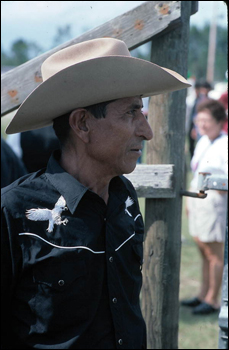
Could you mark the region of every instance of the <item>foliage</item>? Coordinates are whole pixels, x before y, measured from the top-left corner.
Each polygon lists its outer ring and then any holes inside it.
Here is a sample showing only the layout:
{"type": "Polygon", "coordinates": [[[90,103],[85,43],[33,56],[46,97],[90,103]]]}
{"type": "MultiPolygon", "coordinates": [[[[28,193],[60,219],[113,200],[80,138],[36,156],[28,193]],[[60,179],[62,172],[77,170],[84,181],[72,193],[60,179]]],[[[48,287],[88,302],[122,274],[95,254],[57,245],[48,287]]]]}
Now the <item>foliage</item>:
{"type": "Polygon", "coordinates": [[[65,25],[67,26],[59,27],[57,28],[57,32],[54,38],[53,39],[53,43],[52,47],[55,47],[63,43],[68,40],[72,37],[71,30],[71,26],[69,25],[65,25]]]}
{"type": "MultiPolygon", "coordinates": [[[[1,66],[17,66],[22,64],[44,52],[44,49],[38,45],[34,42],[29,42],[23,39],[19,39],[14,41],[12,45],[9,53],[5,52],[1,46],[1,66]]],[[[70,24],[65,26],[56,28],[58,29],[53,39],[53,43],[50,48],[50,49],[59,45],[63,43],[71,38],[71,28],[70,24]]]]}
{"type": "MultiPolygon", "coordinates": [[[[190,27],[189,49],[189,53],[188,64],[190,74],[198,79],[202,78],[206,78],[208,52],[209,34],[210,29],[209,24],[200,29],[195,26],[190,27]]],[[[217,28],[216,52],[215,61],[215,68],[214,81],[225,81],[225,73],[227,69],[227,28],[223,28],[219,26],[217,28]]]]}
{"type": "Polygon", "coordinates": [[[14,42],[13,43],[11,47],[10,53],[6,53],[1,46],[1,66],[17,66],[24,63],[29,60],[35,57],[42,52],[42,49],[36,43],[32,42],[27,42],[23,39],[19,39],[14,42]]]}

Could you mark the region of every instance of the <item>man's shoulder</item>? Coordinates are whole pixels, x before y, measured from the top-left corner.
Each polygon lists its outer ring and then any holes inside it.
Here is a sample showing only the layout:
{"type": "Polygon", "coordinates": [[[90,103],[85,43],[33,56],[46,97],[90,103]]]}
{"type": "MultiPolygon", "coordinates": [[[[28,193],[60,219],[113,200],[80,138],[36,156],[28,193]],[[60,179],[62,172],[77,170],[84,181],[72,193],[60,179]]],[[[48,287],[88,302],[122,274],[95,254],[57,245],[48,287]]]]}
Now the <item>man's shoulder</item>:
{"type": "Polygon", "coordinates": [[[34,173],[27,174],[21,177],[13,182],[9,185],[1,189],[1,206],[4,207],[11,206],[13,202],[14,203],[18,201],[23,201],[24,197],[29,195],[29,193],[33,192],[33,190],[37,191],[37,184],[41,181],[43,181],[42,176],[44,172],[43,168],[42,170],[39,171],[34,173]]]}
{"type": "Polygon", "coordinates": [[[137,196],[136,191],[131,181],[123,175],[119,176],[119,177],[122,181],[127,189],[132,195],[136,200],[137,196]]]}

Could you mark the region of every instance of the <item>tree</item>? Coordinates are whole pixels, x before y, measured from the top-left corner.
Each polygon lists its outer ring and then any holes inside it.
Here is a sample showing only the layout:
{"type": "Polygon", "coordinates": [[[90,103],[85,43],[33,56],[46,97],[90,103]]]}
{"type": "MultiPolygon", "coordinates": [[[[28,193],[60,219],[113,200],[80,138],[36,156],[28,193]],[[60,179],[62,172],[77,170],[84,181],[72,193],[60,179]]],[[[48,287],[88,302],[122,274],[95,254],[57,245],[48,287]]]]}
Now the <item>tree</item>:
{"type": "Polygon", "coordinates": [[[65,25],[67,26],[59,27],[57,28],[57,32],[53,40],[53,47],[55,47],[59,45],[72,38],[71,30],[71,26],[69,25],[65,25]]]}
{"type": "Polygon", "coordinates": [[[36,43],[32,42],[28,42],[22,39],[19,39],[14,42],[13,43],[11,47],[10,53],[8,54],[1,48],[1,66],[16,66],[20,65],[42,53],[42,49],[36,43]]]}
{"type": "MultiPolygon", "coordinates": [[[[207,61],[208,54],[209,32],[210,28],[209,24],[201,28],[195,27],[197,26],[192,26],[190,30],[189,48],[189,52],[188,65],[190,74],[198,79],[202,78],[206,79],[207,61]]],[[[215,58],[215,72],[214,81],[223,81],[225,78],[225,73],[227,69],[227,29],[219,26],[217,28],[216,57],[215,58]]]]}
{"type": "MultiPolygon", "coordinates": [[[[15,67],[22,64],[44,52],[44,49],[34,42],[29,42],[23,39],[17,39],[12,45],[9,53],[5,52],[1,46],[1,66],[11,66],[15,67]]],[[[59,45],[66,41],[72,37],[71,32],[71,28],[70,24],[65,26],[57,28],[57,32],[53,40],[53,44],[51,48],[59,45]]]]}

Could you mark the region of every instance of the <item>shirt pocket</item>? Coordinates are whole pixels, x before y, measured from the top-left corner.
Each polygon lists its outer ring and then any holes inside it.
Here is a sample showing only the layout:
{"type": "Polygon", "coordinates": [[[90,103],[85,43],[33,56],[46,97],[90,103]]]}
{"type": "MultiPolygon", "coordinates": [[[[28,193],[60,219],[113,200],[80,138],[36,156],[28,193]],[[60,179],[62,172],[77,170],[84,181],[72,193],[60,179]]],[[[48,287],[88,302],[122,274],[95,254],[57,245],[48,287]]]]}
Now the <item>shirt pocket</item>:
{"type": "Polygon", "coordinates": [[[37,292],[35,296],[35,309],[38,331],[57,330],[67,326],[65,325],[79,324],[87,319],[88,311],[86,300],[87,296],[86,287],[86,266],[84,260],[60,261],[50,260],[52,261],[43,261],[35,266],[33,272],[34,282],[37,288],[37,292]]]}
{"type": "Polygon", "coordinates": [[[52,289],[62,292],[70,287],[70,286],[74,281],[82,276],[86,273],[85,264],[82,259],[74,264],[73,262],[69,263],[63,262],[55,264],[54,260],[51,264],[47,263],[39,265],[39,263],[34,269],[34,281],[39,284],[50,287],[52,289]]]}

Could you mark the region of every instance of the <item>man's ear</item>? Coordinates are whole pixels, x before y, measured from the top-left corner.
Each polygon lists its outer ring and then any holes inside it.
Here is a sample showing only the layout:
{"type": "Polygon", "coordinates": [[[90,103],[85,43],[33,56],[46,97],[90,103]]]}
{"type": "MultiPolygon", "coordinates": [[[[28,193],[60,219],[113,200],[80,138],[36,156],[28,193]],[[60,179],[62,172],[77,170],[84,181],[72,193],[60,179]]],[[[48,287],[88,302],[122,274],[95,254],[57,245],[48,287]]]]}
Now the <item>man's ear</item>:
{"type": "Polygon", "coordinates": [[[71,112],[69,119],[69,123],[73,131],[83,142],[88,143],[89,139],[89,126],[88,119],[90,118],[90,114],[86,109],[82,108],[78,108],[75,110],[71,112]]]}

